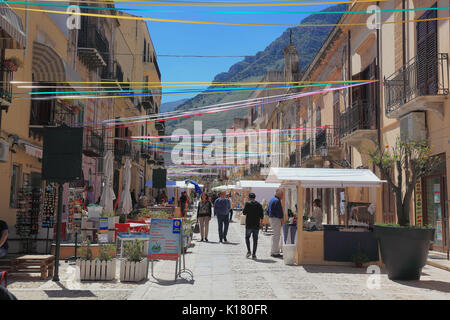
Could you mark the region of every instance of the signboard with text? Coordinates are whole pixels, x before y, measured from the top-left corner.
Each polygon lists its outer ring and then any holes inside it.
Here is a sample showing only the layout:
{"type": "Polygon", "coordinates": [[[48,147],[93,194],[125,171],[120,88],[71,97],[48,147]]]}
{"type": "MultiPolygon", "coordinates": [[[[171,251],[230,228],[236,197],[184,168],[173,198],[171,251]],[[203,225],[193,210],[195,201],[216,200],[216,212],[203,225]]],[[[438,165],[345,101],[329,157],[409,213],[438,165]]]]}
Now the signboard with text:
{"type": "Polygon", "coordinates": [[[415,190],[415,197],[416,225],[418,226],[422,226],[423,224],[423,208],[422,189],[422,180],[418,179],[416,183],[415,190]]]}
{"type": "Polygon", "coordinates": [[[148,259],[169,260],[177,260],[181,250],[180,241],[180,234],[182,231],[182,224],[181,219],[152,219],[150,230],[148,252],[148,259]]]}

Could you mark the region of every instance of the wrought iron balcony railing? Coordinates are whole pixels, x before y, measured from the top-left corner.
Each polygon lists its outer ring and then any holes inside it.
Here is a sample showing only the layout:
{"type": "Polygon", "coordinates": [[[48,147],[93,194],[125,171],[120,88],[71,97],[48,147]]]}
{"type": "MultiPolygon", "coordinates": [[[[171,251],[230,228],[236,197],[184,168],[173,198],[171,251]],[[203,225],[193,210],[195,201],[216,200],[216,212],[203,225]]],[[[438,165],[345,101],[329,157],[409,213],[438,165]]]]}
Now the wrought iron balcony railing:
{"type": "Polygon", "coordinates": [[[101,34],[96,24],[89,24],[89,16],[81,16],[81,27],[78,33],[78,53],[84,57],[85,63],[94,67],[98,67],[107,65],[110,61],[109,46],[108,40],[101,34]]]}
{"type": "Polygon", "coordinates": [[[75,114],[70,104],[63,102],[58,102],[55,100],[31,100],[30,121],[30,127],[54,126],[64,124],[71,126],[75,121],[75,114]]]}
{"type": "Polygon", "coordinates": [[[12,86],[11,82],[13,79],[13,71],[9,68],[3,64],[0,64],[0,98],[4,100],[9,103],[11,103],[12,99],[12,86]]]}
{"type": "Polygon", "coordinates": [[[311,141],[309,141],[305,143],[301,146],[301,159],[303,163],[311,154],[311,141]]]}
{"type": "Polygon", "coordinates": [[[89,132],[89,133],[85,135],[83,147],[83,153],[88,156],[91,157],[102,157],[104,152],[104,141],[102,136],[97,134],[93,132],[89,132]]]}
{"type": "Polygon", "coordinates": [[[361,99],[354,101],[352,107],[348,109],[340,115],[340,136],[341,138],[352,133],[357,130],[361,130],[376,129],[376,112],[374,103],[370,101],[361,99]]]}
{"type": "Polygon", "coordinates": [[[434,57],[429,57],[426,59],[419,59],[417,56],[412,59],[404,66],[392,75],[384,79],[385,103],[385,111],[387,115],[398,109],[405,104],[420,96],[447,95],[449,92],[449,76],[448,53],[439,53],[434,57]]]}
{"type": "Polygon", "coordinates": [[[339,134],[340,132],[338,128],[334,127],[328,127],[328,126],[318,131],[320,132],[316,133],[315,140],[315,149],[316,151],[323,147],[337,147],[341,146],[340,136],[339,134]]]}

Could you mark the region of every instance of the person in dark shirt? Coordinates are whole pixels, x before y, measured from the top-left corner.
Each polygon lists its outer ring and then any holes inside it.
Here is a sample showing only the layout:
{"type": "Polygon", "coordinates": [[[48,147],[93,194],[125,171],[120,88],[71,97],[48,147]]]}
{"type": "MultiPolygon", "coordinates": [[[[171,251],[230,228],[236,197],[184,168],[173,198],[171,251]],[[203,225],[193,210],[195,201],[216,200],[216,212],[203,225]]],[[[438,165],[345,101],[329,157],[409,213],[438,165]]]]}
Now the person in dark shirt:
{"type": "Polygon", "coordinates": [[[0,258],[4,257],[7,255],[8,251],[8,240],[7,242],[8,234],[8,226],[6,222],[2,220],[0,220],[0,258]]]}
{"type": "Polygon", "coordinates": [[[272,226],[273,233],[271,241],[271,257],[282,257],[280,253],[281,247],[280,249],[281,237],[281,229],[284,222],[284,215],[282,206],[282,202],[284,195],[283,189],[277,189],[275,196],[270,201],[267,210],[269,217],[271,228],[272,226]]]}
{"type": "Polygon", "coordinates": [[[256,259],[256,254],[259,230],[262,225],[262,221],[264,217],[263,209],[260,203],[255,200],[256,196],[254,193],[249,193],[249,201],[244,206],[243,213],[246,217],[246,233],[245,237],[247,249],[247,253],[246,257],[249,258],[251,254],[253,259],[256,259]],[[250,251],[250,236],[254,237],[253,238],[253,252],[250,251]]]}

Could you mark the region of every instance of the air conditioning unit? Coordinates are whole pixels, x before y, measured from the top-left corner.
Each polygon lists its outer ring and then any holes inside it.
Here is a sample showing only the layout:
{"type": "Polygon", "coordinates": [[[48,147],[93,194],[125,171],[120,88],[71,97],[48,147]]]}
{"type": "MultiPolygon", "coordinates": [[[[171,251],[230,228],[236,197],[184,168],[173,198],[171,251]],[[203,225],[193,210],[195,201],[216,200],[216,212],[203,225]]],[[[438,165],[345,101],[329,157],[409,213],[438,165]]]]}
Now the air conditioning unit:
{"type": "Polygon", "coordinates": [[[7,141],[1,140],[0,141],[0,162],[8,162],[9,154],[9,144],[7,141]]]}
{"type": "Polygon", "coordinates": [[[425,116],[425,112],[411,112],[406,115],[400,119],[400,125],[401,141],[422,141],[427,139],[426,123],[425,116]]]}

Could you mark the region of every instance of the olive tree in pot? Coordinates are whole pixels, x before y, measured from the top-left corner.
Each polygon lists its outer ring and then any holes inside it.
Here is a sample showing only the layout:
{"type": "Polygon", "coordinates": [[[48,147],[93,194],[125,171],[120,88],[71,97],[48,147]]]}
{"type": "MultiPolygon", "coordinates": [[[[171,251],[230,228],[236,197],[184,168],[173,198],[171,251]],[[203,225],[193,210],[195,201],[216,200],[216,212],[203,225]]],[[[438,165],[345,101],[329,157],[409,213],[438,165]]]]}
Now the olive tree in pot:
{"type": "Polygon", "coordinates": [[[416,280],[420,279],[421,270],[426,263],[430,243],[434,235],[434,229],[429,226],[414,226],[410,224],[411,200],[417,180],[431,173],[437,164],[437,159],[429,156],[431,151],[426,141],[408,141],[398,138],[395,145],[391,147],[387,146],[383,147],[379,146],[375,151],[368,152],[371,160],[380,170],[382,179],[387,180],[395,195],[398,225],[392,225],[375,224],[374,230],[380,246],[382,260],[387,268],[389,280],[416,280]]]}

